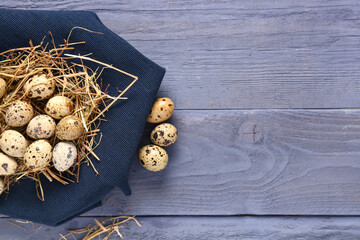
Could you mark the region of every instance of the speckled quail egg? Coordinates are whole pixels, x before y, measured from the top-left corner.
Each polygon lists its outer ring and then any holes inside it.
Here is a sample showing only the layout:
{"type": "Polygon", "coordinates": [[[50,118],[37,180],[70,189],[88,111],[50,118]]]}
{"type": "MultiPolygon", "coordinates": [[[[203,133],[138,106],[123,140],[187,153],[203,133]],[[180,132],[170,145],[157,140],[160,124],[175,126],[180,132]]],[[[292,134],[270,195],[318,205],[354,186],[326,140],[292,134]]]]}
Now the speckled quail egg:
{"type": "Polygon", "coordinates": [[[78,117],[72,115],[64,118],[60,120],[56,127],[56,136],[61,140],[74,140],[78,138],[83,134],[84,130],[84,128],[81,121],[78,117]]]}
{"type": "Polygon", "coordinates": [[[7,89],[7,85],[5,80],[1,78],[0,79],[0,98],[2,98],[6,93],[7,89]]]}
{"type": "Polygon", "coordinates": [[[49,78],[44,74],[40,75],[38,75],[33,77],[27,81],[23,87],[28,97],[33,98],[41,99],[45,99],[51,97],[53,94],[55,90],[55,82],[53,79],[49,78]]]}
{"type": "Polygon", "coordinates": [[[55,96],[48,100],[48,101],[44,109],[46,113],[47,114],[55,119],[61,119],[66,116],[71,115],[74,110],[74,105],[72,101],[67,97],[63,96],[55,96]]]}
{"type": "Polygon", "coordinates": [[[154,103],[148,116],[147,121],[150,123],[159,123],[165,121],[170,118],[174,111],[174,104],[171,99],[167,98],[163,97],[165,98],[158,98],[154,103]]]}
{"type": "Polygon", "coordinates": [[[0,176],[4,176],[11,175],[15,173],[17,169],[17,162],[12,158],[2,153],[0,153],[0,176]]]}
{"type": "Polygon", "coordinates": [[[60,142],[55,145],[55,146],[53,150],[53,154],[52,159],[54,166],[58,171],[62,172],[68,170],[75,162],[77,158],[77,149],[74,143],[70,142],[60,142]]]}
{"type": "Polygon", "coordinates": [[[18,127],[25,126],[32,118],[34,114],[33,108],[29,103],[22,101],[16,101],[9,106],[6,112],[5,119],[7,124],[12,127],[18,127]]]}
{"type": "Polygon", "coordinates": [[[168,161],[168,155],[166,151],[162,148],[158,146],[154,145],[146,145],[139,150],[138,157],[140,162],[143,167],[150,171],[151,171],[155,172],[163,170],[167,165],[168,161]]]}
{"type": "Polygon", "coordinates": [[[176,127],[171,124],[167,123],[163,123],[154,128],[151,133],[151,142],[157,145],[166,147],[174,143],[177,139],[177,131],[176,127]]]}
{"type": "Polygon", "coordinates": [[[34,139],[46,139],[51,137],[54,135],[56,126],[54,119],[47,115],[39,115],[35,117],[29,122],[29,123],[27,127],[26,132],[28,136],[34,139]]]}
{"type": "Polygon", "coordinates": [[[52,147],[48,141],[46,140],[38,140],[34,142],[33,142],[26,150],[24,157],[24,162],[26,166],[35,171],[41,170],[48,166],[49,166],[50,163],[52,158],[52,147]]]}
{"type": "Polygon", "coordinates": [[[24,156],[27,146],[28,148],[28,143],[24,136],[20,133],[14,130],[6,130],[1,134],[0,139],[0,147],[3,152],[8,155],[14,157],[18,157],[20,158],[24,156]]]}
{"type": "Polygon", "coordinates": [[[5,188],[5,184],[3,179],[1,177],[0,180],[0,195],[4,192],[5,188]]]}

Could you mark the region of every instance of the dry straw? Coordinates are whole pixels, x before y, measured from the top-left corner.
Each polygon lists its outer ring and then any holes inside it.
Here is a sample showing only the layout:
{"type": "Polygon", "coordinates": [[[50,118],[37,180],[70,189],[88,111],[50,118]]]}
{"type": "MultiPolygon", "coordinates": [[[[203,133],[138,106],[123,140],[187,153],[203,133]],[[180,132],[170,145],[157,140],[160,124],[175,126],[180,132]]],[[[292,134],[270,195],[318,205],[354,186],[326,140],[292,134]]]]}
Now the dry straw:
{"type": "MultiPolygon", "coordinates": [[[[122,228],[131,221],[134,221],[139,228],[141,225],[137,219],[133,216],[119,216],[117,217],[112,217],[101,221],[94,219],[95,225],[88,224],[86,227],[77,229],[70,229],[67,234],[63,234],[59,233],[60,237],[59,240],[86,240],[99,239],[106,240],[110,239],[110,237],[114,235],[120,238],[124,238],[120,231],[121,227],[122,228]]],[[[15,221],[7,221],[11,224],[27,232],[30,227],[30,231],[36,232],[43,229],[43,226],[39,226],[30,221],[17,220],[15,221]]]]}
{"type": "MultiPolygon", "coordinates": [[[[37,191],[39,199],[44,201],[45,197],[39,175],[43,174],[50,182],[54,180],[58,181],[65,185],[74,181],[65,176],[73,175],[79,183],[80,164],[84,163],[92,167],[96,174],[98,173],[90,157],[100,160],[98,156],[94,153],[94,149],[100,144],[102,138],[99,126],[102,121],[106,121],[104,113],[117,101],[121,99],[127,99],[123,97],[126,92],[139,78],[109,64],[98,61],[89,57],[92,53],[81,56],[66,54],[67,51],[72,50],[79,44],[87,44],[84,42],[78,42],[70,43],[70,37],[74,29],[81,29],[96,34],[101,34],[80,27],[76,27],[71,30],[69,35],[62,45],[56,46],[50,31],[49,35],[52,40],[50,44],[45,44],[44,40],[38,45],[33,45],[31,39],[28,47],[13,49],[0,53],[0,77],[7,81],[8,94],[0,101],[0,132],[10,128],[5,122],[5,114],[7,107],[16,101],[21,100],[28,101],[33,107],[36,114],[44,114],[44,108],[46,101],[41,101],[28,98],[26,93],[23,88],[24,84],[33,77],[40,74],[46,74],[47,77],[55,80],[57,92],[54,94],[68,97],[75,103],[75,110],[74,114],[81,119],[83,125],[86,130],[82,137],[73,142],[77,145],[78,155],[76,163],[66,174],[57,171],[51,166],[46,168],[41,171],[33,171],[25,166],[22,159],[17,159],[19,167],[15,174],[4,178],[8,192],[12,184],[23,178],[30,178],[36,182],[37,191]],[[108,88],[112,86],[104,86],[100,77],[105,68],[117,71],[133,79],[116,97],[108,95],[108,88]],[[100,66],[96,70],[90,69],[84,62],[92,61],[100,66]]],[[[59,141],[56,137],[51,137],[50,141],[53,147],[59,141]]],[[[15,130],[17,130],[25,135],[25,127],[15,130]]]]}
{"type": "Polygon", "coordinates": [[[93,226],[89,224],[85,228],[70,230],[68,234],[64,235],[60,234],[61,238],[58,240],[68,240],[72,239],[77,240],[76,235],[82,234],[81,240],[91,240],[96,238],[99,239],[102,235],[103,240],[107,240],[114,234],[123,239],[123,237],[119,230],[121,228],[127,223],[132,220],[141,228],[141,224],[136,220],[135,216],[127,217],[129,216],[120,216],[118,217],[113,217],[100,222],[96,219],[94,219],[95,223],[93,226]]]}

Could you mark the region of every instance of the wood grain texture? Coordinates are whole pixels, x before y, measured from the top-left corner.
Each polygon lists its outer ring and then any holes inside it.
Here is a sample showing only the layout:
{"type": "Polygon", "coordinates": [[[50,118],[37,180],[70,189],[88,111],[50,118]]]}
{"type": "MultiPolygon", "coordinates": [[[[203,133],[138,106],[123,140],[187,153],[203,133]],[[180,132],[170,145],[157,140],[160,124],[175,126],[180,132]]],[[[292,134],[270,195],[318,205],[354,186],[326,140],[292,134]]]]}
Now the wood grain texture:
{"type": "MultiPolygon", "coordinates": [[[[254,214],[262,215],[271,214],[298,215],[360,215],[360,120],[360,110],[339,110],[303,111],[297,110],[219,111],[201,111],[185,110],[176,112],[171,121],[179,129],[179,137],[176,144],[168,148],[170,159],[168,167],[164,171],[156,173],[148,172],[135,159],[130,176],[130,185],[133,191],[132,196],[126,197],[117,189],[104,200],[104,206],[86,214],[91,215],[131,214],[140,215],[221,215],[254,214]],[[256,134],[252,134],[255,127],[256,134]]],[[[145,139],[140,145],[145,145],[151,129],[150,125],[145,132],[145,139]]]]}
{"type": "MultiPolygon", "coordinates": [[[[135,223],[131,223],[120,230],[125,239],[160,240],[178,239],[187,240],[217,240],[221,239],[232,240],[244,239],[249,240],[289,240],[287,239],[296,240],[349,240],[358,239],[360,232],[360,221],[359,217],[331,217],[327,218],[321,217],[315,217],[311,218],[305,217],[140,217],[138,219],[143,226],[139,229],[135,223]]],[[[0,239],[13,240],[32,240],[36,239],[57,240],[60,238],[60,234],[66,234],[68,229],[81,228],[85,227],[88,223],[94,224],[93,219],[81,217],[57,228],[44,226],[18,223],[23,226],[26,230],[20,228],[8,222],[9,220],[14,222],[17,220],[11,219],[0,219],[0,239]]],[[[120,239],[119,237],[113,236],[110,240],[120,239]]]]}
{"type": "MultiPolygon", "coordinates": [[[[159,173],[149,173],[135,159],[130,175],[130,183],[134,194],[127,198],[118,190],[114,190],[103,202],[103,206],[56,228],[37,225],[26,225],[27,231],[7,222],[16,220],[0,216],[0,239],[59,239],[59,233],[66,233],[66,229],[82,227],[93,222],[92,216],[106,216],[128,214],[137,214],[143,226],[140,230],[133,223],[122,230],[126,239],[299,239],[358,239],[360,234],[359,217],[306,217],[232,216],[245,214],[270,215],[360,215],[360,110],[273,110],[277,108],[359,108],[360,70],[360,7],[358,1],[239,1],[235,0],[213,1],[180,1],[174,0],[148,1],[42,0],[2,0],[0,7],[19,9],[83,10],[95,11],[106,26],[128,41],[141,52],[168,70],[158,96],[168,96],[174,99],[178,111],[171,120],[179,129],[179,139],[176,145],[169,148],[170,162],[166,170],[159,173]],[[253,108],[271,109],[267,110],[235,110],[253,108]],[[227,112],[220,109],[236,109],[227,112]]],[[[144,136],[148,136],[152,126],[147,126],[144,136]]]]}
{"type": "Polygon", "coordinates": [[[158,95],[173,97],[178,109],[227,109],[272,108],[359,108],[360,70],[360,7],[357,1],[281,1],[178,1],[174,0],[152,1],[119,1],[115,0],[97,1],[69,1],[65,0],[57,1],[44,0],[38,1],[16,0],[3,0],[0,7],[32,9],[73,10],[88,10],[95,11],[106,26],[127,40],[139,50],[154,61],[167,68],[167,73],[158,95]]]}
{"type": "MultiPolygon", "coordinates": [[[[140,215],[228,215],[251,214],[264,215],[268,214],[297,215],[360,215],[360,209],[360,120],[360,110],[338,110],[302,111],[298,110],[206,111],[183,110],[177,112],[170,120],[179,129],[179,137],[176,144],[168,148],[170,159],[169,165],[164,171],[157,173],[148,172],[134,159],[130,177],[130,185],[133,191],[132,196],[126,197],[118,190],[113,191],[103,202],[103,206],[85,214],[87,216],[131,214],[140,215]]],[[[144,134],[144,139],[140,146],[146,144],[152,126],[149,125],[144,134]]]]}

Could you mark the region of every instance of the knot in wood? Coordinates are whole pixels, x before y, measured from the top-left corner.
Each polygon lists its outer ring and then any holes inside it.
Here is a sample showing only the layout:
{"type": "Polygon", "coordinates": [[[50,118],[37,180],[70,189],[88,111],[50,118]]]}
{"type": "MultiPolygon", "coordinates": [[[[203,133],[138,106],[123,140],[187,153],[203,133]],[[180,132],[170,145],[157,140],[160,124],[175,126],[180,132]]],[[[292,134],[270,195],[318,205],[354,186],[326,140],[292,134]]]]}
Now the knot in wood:
{"type": "Polygon", "coordinates": [[[250,143],[256,143],[262,140],[263,135],[261,127],[258,124],[249,122],[241,125],[240,130],[239,132],[241,137],[246,141],[250,143]]]}

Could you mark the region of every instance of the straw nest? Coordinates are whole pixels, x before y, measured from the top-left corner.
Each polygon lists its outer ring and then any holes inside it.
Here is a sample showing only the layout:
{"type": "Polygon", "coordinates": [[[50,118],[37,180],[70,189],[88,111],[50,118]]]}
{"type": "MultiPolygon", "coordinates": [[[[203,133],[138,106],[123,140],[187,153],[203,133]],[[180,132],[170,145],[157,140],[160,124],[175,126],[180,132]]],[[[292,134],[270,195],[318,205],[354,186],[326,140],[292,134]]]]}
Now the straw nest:
{"type": "MultiPolygon", "coordinates": [[[[67,51],[72,50],[79,44],[87,44],[84,42],[77,42],[71,43],[69,40],[74,29],[79,29],[92,32],[88,30],[80,27],[74,27],[69,34],[62,45],[56,46],[50,32],[49,35],[52,40],[49,45],[42,42],[38,45],[34,45],[30,39],[28,47],[13,49],[0,53],[0,77],[6,81],[7,89],[7,93],[0,101],[0,131],[2,132],[8,129],[14,129],[7,125],[5,119],[5,114],[8,107],[13,103],[20,100],[25,101],[31,104],[34,110],[35,115],[45,114],[44,107],[48,99],[42,100],[29,98],[24,89],[24,85],[28,80],[37,75],[44,74],[49,78],[55,80],[56,86],[56,90],[53,96],[65,96],[71,99],[74,104],[75,109],[73,114],[79,118],[85,130],[81,137],[73,141],[77,148],[78,155],[75,163],[65,174],[61,172],[56,171],[51,164],[43,169],[37,170],[29,169],[24,163],[23,158],[14,158],[17,162],[18,166],[16,173],[3,178],[6,191],[11,191],[11,185],[23,178],[29,178],[35,181],[37,192],[39,199],[44,200],[44,194],[40,178],[41,174],[45,175],[50,182],[55,180],[60,182],[65,185],[75,181],[79,182],[80,165],[84,163],[88,166],[91,166],[97,175],[98,173],[92,162],[91,157],[100,160],[93,150],[101,143],[101,133],[98,127],[102,121],[106,121],[104,113],[117,101],[122,99],[127,90],[136,82],[138,78],[131,74],[114,67],[112,65],[95,60],[90,57],[91,53],[81,56],[66,54],[67,51]],[[117,96],[109,96],[107,91],[110,86],[103,86],[101,79],[101,74],[106,67],[131,77],[133,79],[126,88],[119,92],[117,96]],[[95,71],[85,65],[89,61],[98,64],[99,68],[95,71]]],[[[48,139],[53,148],[60,140],[55,136],[48,139]]],[[[15,128],[25,136],[26,127],[15,128]]],[[[91,34],[102,34],[93,32],[91,34]]],[[[28,139],[30,142],[34,140],[28,139]]]]}

